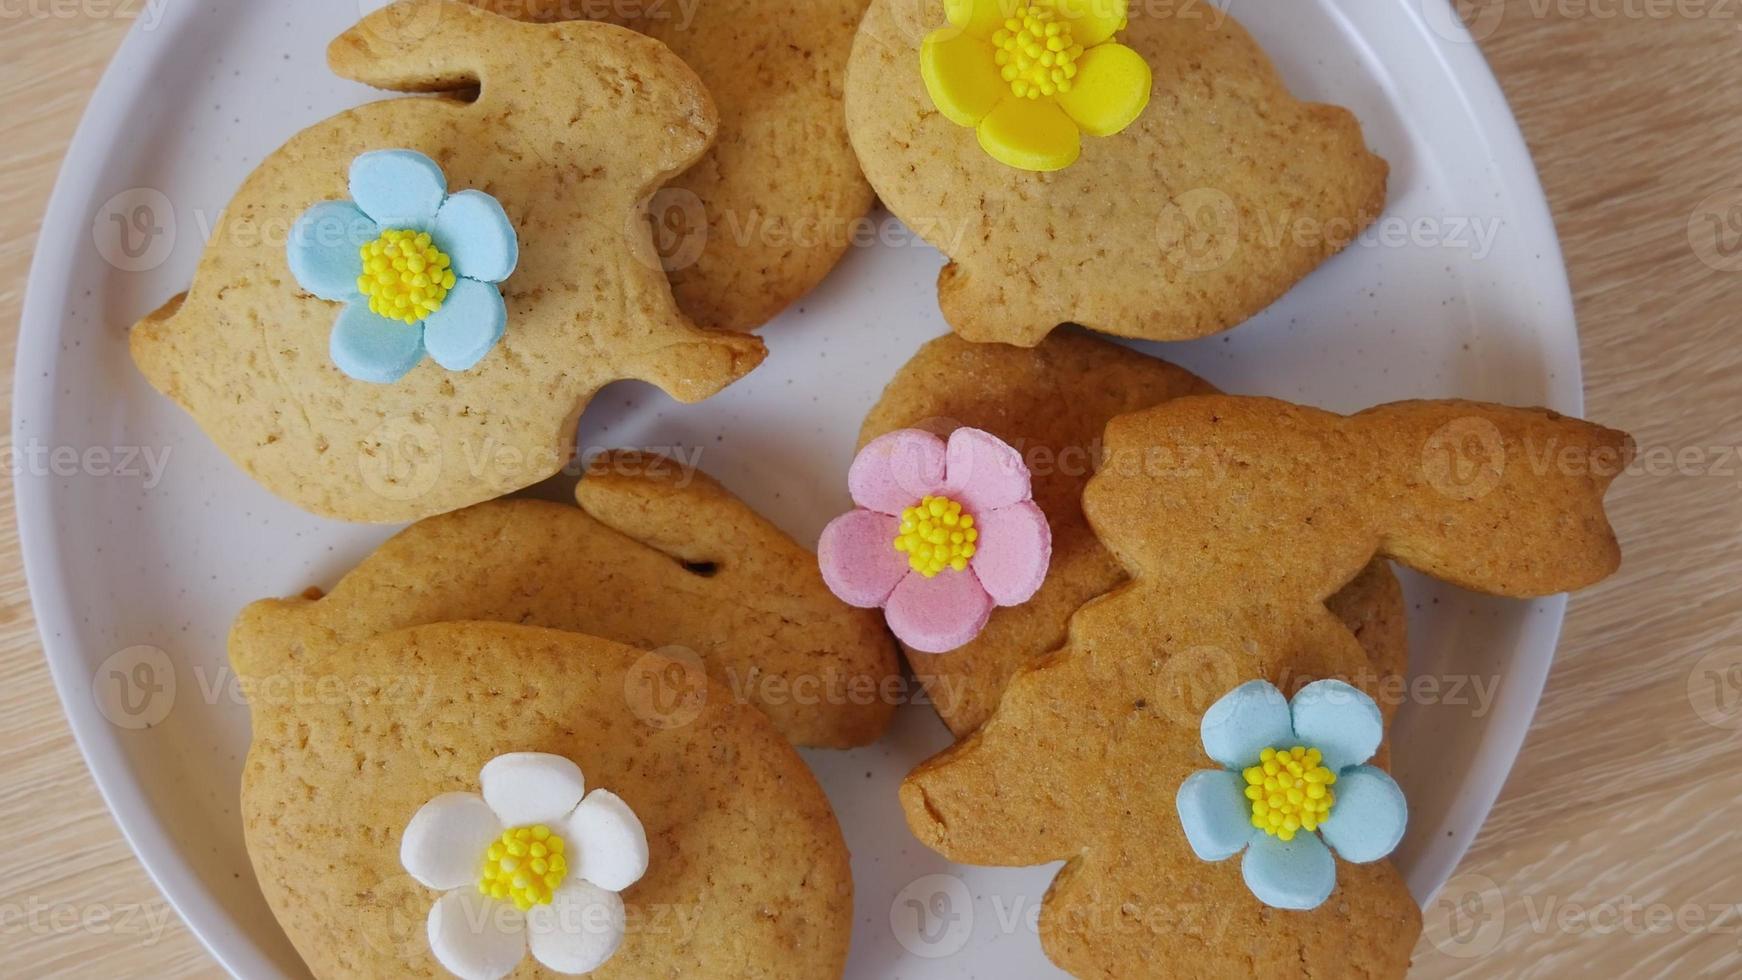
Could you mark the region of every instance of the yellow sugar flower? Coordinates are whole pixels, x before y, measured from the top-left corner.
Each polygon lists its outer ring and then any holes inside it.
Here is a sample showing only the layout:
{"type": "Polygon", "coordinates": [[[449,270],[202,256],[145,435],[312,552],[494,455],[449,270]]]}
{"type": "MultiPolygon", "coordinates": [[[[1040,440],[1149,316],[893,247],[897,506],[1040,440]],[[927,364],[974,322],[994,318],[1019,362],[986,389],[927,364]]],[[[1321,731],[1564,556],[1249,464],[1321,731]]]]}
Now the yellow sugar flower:
{"type": "Polygon", "coordinates": [[[1153,81],[1150,67],[1136,51],[1111,39],[1126,24],[1127,0],[944,0],[950,26],[936,30],[923,41],[920,54],[922,78],[938,111],[957,124],[976,128],[980,145],[996,160],[1019,169],[1041,172],[1060,170],[1073,164],[1081,153],[1081,135],[1110,136],[1123,130],[1139,117],[1149,101],[1153,81]]]}

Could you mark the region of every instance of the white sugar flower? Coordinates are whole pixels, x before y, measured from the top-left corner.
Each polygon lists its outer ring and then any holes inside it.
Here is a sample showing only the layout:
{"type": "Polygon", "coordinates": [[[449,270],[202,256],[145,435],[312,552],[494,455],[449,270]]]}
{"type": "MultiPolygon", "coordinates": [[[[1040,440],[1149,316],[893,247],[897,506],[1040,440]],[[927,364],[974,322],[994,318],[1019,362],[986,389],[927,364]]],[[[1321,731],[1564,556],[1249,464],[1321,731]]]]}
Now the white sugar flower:
{"type": "Polygon", "coordinates": [[[432,799],[415,814],[403,833],[400,856],[405,869],[423,885],[448,892],[433,905],[428,921],[428,939],[435,958],[449,971],[464,980],[496,980],[514,971],[528,950],[547,969],[574,976],[595,970],[615,954],[625,934],[626,915],[619,893],[639,880],[648,868],[649,850],[642,824],[623,800],[603,789],[587,794],[581,769],[565,757],[535,753],[513,753],[493,758],[479,773],[482,794],[451,792],[432,799]]]}

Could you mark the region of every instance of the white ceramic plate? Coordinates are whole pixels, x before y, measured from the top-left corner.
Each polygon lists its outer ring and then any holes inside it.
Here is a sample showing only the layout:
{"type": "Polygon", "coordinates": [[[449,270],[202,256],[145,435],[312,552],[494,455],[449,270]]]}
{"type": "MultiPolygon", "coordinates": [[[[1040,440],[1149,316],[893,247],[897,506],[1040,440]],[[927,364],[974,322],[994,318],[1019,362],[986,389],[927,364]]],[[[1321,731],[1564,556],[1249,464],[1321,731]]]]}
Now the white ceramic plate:
{"type": "MultiPolygon", "coordinates": [[[[252,979],[305,973],[258,893],[242,843],[236,796],[249,722],[223,654],[227,625],[247,601],[330,584],[391,531],[320,521],[270,496],[236,469],[130,365],[125,327],[187,284],[208,230],[244,175],[293,131],[377,94],[324,71],[325,43],[359,16],[359,0],[304,0],[296,4],[215,1],[150,5],[103,80],[74,141],[48,212],[30,281],[17,366],[15,453],[23,550],[45,649],[73,730],[120,825],[168,898],[229,970],[252,979]]],[[[1251,0],[1238,10],[1300,94],[1350,106],[1393,169],[1390,207],[1380,227],[1257,319],[1229,334],[1163,351],[1229,391],[1268,394],[1347,411],[1402,397],[1465,396],[1579,412],[1582,398],[1575,325],[1556,238],[1531,162],[1496,84],[1444,0],[1251,0]]],[[[802,541],[848,505],[844,479],[859,422],[885,382],[924,340],[944,332],[932,286],[941,257],[922,245],[859,249],[820,289],[764,332],[773,356],[749,378],[703,406],[680,407],[643,385],[615,386],[583,420],[582,446],[699,447],[703,466],[802,541]]],[[[1395,769],[1412,802],[1412,827],[1396,858],[1423,903],[1446,880],[1486,815],[1522,742],[1555,647],[1564,601],[1517,603],[1475,597],[1410,575],[1413,688],[1395,726],[1395,769]]],[[[945,863],[909,836],[895,800],[899,777],[948,741],[928,707],[910,705],[882,744],[857,752],[806,754],[836,806],[854,857],[858,911],[849,977],[1050,976],[1034,930],[1034,913],[1054,869],[965,869],[945,863]]],[[[1202,0],[1147,0],[1191,5],[1204,17],[1221,15],[1202,0]]]]}

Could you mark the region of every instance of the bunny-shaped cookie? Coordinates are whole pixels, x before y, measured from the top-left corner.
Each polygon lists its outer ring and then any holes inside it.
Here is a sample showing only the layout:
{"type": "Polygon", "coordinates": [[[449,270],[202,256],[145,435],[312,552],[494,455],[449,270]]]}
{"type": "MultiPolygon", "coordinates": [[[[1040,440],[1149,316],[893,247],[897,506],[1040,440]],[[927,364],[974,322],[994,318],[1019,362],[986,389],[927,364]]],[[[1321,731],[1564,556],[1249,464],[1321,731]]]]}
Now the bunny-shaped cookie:
{"type": "MultiPolygon", "coordinates": [[[[1402,976],[1420,930],[1420,915],[1398,872],[1382,858],[1394,836],[1378,847],[1350,846],[1334,863],[1306,826],[1287,827],[1287,836],[1270,836],[1256,804],[1266,801],[1265,765],[1254,742],[1252,770],[1234,772],[1232,801],[1221,802],[1234,819],[1206,838],[1197,799],[1181,795],[1193,775],[1216,767],[1242,726],[1269,727],[1273,747],[1287,753],[1290,741],[1323,726],[1301,722],[1304,692],[1322,692],[1335,682],[1342,704],[1372,704],[1359,689],[1375,679],[1360,643],[1324,603],[1377,556],[1387,556],[1454,584],[1512,597],[1579,589],[1606,576],[1619,564],[1618,545],[1603,513],[1602,496],[1633,453],[1627,435],[1544,411],[1464,402],[1409,402],[1346,417],[1266,399],[1192,396],[1115,419],[1108,427],[1103,462],[1084,495],[1084,512],[1131,582],[1080,609],[1063,648],[1013,678],[992,718],[974,734],[909,775],[901,794],[911,828],[926,844],[953,860],[994,866],[1069,861],[1049,891],[1040,924],[1052,960],[1079,977],[1402,976]],[[1296,694],[1292,733],[1284,694],[1296,694]],[[1242,797],[1240,775],[1258,788],[1242,797]]],[[[1383,723],[1377,710],[1359,719],[1360,739],[1336,734],[1322,747],[1326,761],[1349,754],[1354,764],[1382,749],[1383,723]]],[[[1390,777],[1369,769],[1348,780],[1351,813],[1380,813],[1402,834],[1400,800],[1391,809],[1369,807],[1390,777]]],[[[1331,842],[1368,844],[1372,828],[1337,826],[1331,842]]]]}
{"type": "Polygon", "coordinates": [[[643,204],[652,191],[703,155],[715,132],[716,111],[696,75],[662,44],[618,27],[596,23],[524,24],[449,0],[405,0],[367,17],[332,43],[328,60],[339,74],[384,88],[440,94],[370,103],[313,125],[270,155],[243,184],[212,235],[189,292],[137,324],[130,339],[135,360],[151,383],[182,405],[235,461],[269,490],[317,514],[355,521],[398,522],[445,512],[529,486],[557,472],[570,456],[579,415],[599,387],[619,378],[647,379],[684,402],[707,397],[759,364],[765,350],[755,338],[700,330],[679,313],[652,242],[643,204]],[[414,312],[434,309],[425,329],[371,313],[403,311],[409,296],[414,312]],[[377,245],[378,266],[359,251],[377,245]]]}
{"type": "MultiPolygon", "coordinates": [[[[231,657],[240,673],[281,666],[393,630],[436,622],[470,620],[532,625],[584,633],[649,650],[661,650],[769,715],[782,734],[799,746],[845,748],[869,744],[885,732],[895,707],[888,688],[900,679],[896,652],[879,616],[847,607],[827,591],[811,554],[705,474],[656,454],[620,451],[597,456],[576,490],[580,507],[539,500],[496,500],[416,523],[381,546],[324,596],[263,600],[245,609],[230,632],[231,657]]],[[[672,683],[650,677],[649,697],[678,693],[690,679],[680,676],[672,683]]]]}

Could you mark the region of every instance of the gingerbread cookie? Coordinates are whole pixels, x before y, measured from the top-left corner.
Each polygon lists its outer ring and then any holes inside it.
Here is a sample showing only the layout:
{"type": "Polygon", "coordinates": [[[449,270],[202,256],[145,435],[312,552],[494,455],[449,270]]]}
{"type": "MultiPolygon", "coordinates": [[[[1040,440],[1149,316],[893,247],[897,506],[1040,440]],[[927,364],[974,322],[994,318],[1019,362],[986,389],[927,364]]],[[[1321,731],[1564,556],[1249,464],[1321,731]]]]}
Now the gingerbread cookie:
{"type": "Polygon", "coordinates": [[[756,339],[698,329],[678,312],[646,227],[644,201],[656,187],[700,158],[715,132],[715,110],[696,75],[660,43],[615,26],[592,23],[524,24],[446,0],[408,0],[370,15],[331,44],[328,61],[340,75],[385,88],[449,96],[382,101],[342,113],[291,138],[248,177],[215,230],[189,291],[133,328],[132,355],[150,381],[189,411],[232,459],[273,492],[322,516],[389,523],[441,513],[528,486],[557,472],[569,457],[579,414],[597,389],[618,378],[648,379],[684,402],[705,398],[757,365],[765,352],[756,339]]]}
{"type": "Polygon", "coordinates": [[[385,543],[325,596],[258,601],[244,610],[230,634],[231,656],[240,663],[290,664],[396,629],[444,621],[477,620],[533,625],[584,633],[667,654],[703,669],[739,699],[763,709],[785,737],[803,746],[846,748],[873,743],[891,722],[900,670],[892,642],[875,615],[849,608],[830,595],[817,571],[815,557],[707,476],[661,456],[618,451],[598,457],[576,490],[580,507],[535,500],[499,500],[418,522],[385,543]]]}
{"type": "Polygon", "coordinates": [[[585,974],[594,977],[840,977],[852,925],[852,882],[846,849],[827,799],[798,755],[758,710],[736,703],[730,692],[673,660],[651,671],[686,679],[675,694],[693,709],[685,724],[666,724],[637,712],[637,692],[652,654],[589,636],[520,626],[474,623],[421,626],[282,663],[265,656],[237,661],[252,713],[253,740],[243,775],[241,799],[246,842],[259,882],[280,923],[316,977],[524,977],[585,974]]]}
{"type": "Polygon", "coordinates": [[[585,0],[468,0],[500,13],[546,22],[581,17],[605,19],[661,40],[690,65],[705,83],[719,109],[719,135],[708,154],[665,187],[651,202],[658,238],[678,304],[687,315],[704,326],[743,331],[757,329],[819,284],[856,240],[863,240],[873,195],[847,137],[841,96],[848,57],[867,0],[660,0],[624,6],[585,0]]]}
{"type": "MultiPolygon", "coordinates": [[[[940,655],[905,647],[907,659],[945,723],[958,737],[974,730],[991,714],[1006,683],[1018,669],[1064,644],[1067,619],[1084,603],[1121,585],[1128,577],[1094,535],[1082,513],[1081,494],[1098,461],[1103,429],[1111,418],[1187,395],[1214,393],[1212,386],[1179,367],[1070,329],[1054,333],[1033,349],[970,343],[952,335],[929,342],[896,374],[864,422],[859,445],[897,429],[921,428],[945,435],[962,425],[989,431],[1019,449],[1033,475],[1033,497],[1052,527],[1052,566],[1038,592],[1025,604],[995,610],[980,637],[940,655]]],[[[1399,677],[1406,666],[1405,617],[1401,588],[1385,562],[1375,562],[1328,603],[1359,638],[1378,678],[1399,677]]]]}
{"type": "Polygon", "coordinates": [[[1129,5],[1121,0],[873,0],[854,47],[845,94],[848,129],[865,172],[884,204],[951,259],[939,278],[939,301],[952,328],[968,340],[1032,346],[1067,321],[1121,336],[1159,340],[1190,339],[1231,328],[1266,307],[1370,224],[1384,207],[1388,166],[1366,148],[1359,125],[1346,109],[1296,101],[1251,36],[1226,13],[1179,5],[1129,5]]]}
{"type": "Polygon", "coordinates": [[[900,793],[910,826],[921,840],[951,859],[975,864],[1022,865],[1068,860],[1047,896],[1040,929],[1049,957],[1076,976],[1356,974],[1401,977],[1420,931],[1420,914],[1397,871],[1383,858],[1401,837],[1408,806],[1390,777],[1368,761],[1383,746],[1384,720],[1369,694],[1370,661],[1348,628],[1322,604],[1380,554],[1457,584],[1504,596],[1535,596],[1588,585],[1613,571],[1620,554],[1602,508],[1603,492],[1633,451],[1626,435],[1548,412],[1460,402],[1404,402],[1347,418],[1267,399],[1193,395],[1115,419],[1108,427],[1101,468],[1084,493],[1084,513],[1132,581],[1074,615],[1065,647],[1014,676],[992,717],[973,735],[910,774],[900,793]]]}

